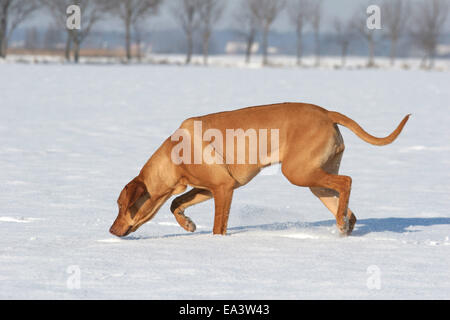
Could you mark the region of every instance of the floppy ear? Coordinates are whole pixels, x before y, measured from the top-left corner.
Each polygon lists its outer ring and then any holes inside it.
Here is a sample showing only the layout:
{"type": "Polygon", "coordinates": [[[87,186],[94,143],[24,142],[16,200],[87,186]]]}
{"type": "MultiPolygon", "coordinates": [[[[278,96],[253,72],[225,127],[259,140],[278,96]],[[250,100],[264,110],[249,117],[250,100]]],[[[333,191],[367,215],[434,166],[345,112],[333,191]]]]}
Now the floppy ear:
{"type": "Polygon", "coordinates": [[[138,199],[146,193],[147,193],[147,189],[144,183],[137,178],[136,178],[126,185],[127,196],[128,202],[127,206],[128,208],[132,206],[138,199]]]}

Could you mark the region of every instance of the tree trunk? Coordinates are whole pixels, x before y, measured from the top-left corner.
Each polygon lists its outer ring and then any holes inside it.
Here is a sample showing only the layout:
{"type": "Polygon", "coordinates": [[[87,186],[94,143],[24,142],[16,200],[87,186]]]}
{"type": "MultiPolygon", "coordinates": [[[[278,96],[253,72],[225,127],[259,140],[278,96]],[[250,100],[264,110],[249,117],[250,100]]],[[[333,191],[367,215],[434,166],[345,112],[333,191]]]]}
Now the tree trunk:
{"type": "Polygon", "coordinates": [[[131,37],[130,22],[128,21],[126,21],[126,28],[125,39],[126,57],[128,63],[131,59],[131,37]]]}
{"type": "Polygon", "coordinates": [[[187,32],[187,51],[186,60],[186,64],[190,64],[191,62],[193,50],[193,36],[191,31],[187,32]]]}
{"type": "Polygon", "coordinates": [[[249,64],[251,59],[251,57],[254,41],[255,36],[254,32],[251,32],[247,39],[246,52],[246,58],[245,60],[247,64],[249,64]]]}
{"type": "MultiPolygon", "coordinates": [[[[0,21],[0,57],[2,58],[6,58],[7,42],[7,14],[8,13],[4,12],[1,20],[0,21]]],[[[5,8],[2,10],[6,10],[5,8]]]]}
{"type": "Polygon", "coordinates": [[[341,58],[341,67],[345,67],[346,63],[346,58],[348,49],[348,45],[346,44],[345,43],[342,47],[341,58]]]}
{"type": "Polygon", "coordinates": [[[303,51],[302,44],[302,35],[301,31],[297,31],[297,65],[300,66],[301,66],[302,62],[302,55],[303,51]]]}
{"type": "Polygon", "coordinates": [[[140,64],[142,62],[143,54],[142,49],[143,51],[142,38],[142,34],[137,24],[135,24],[133,29],[134,31],[134,37],[136,45],[136,54],[137,60],[140,64]]]}
{"type": "Polygon", "coordinates": [[[392,67],[394,65],[397,53],[397,39],[392,39],[391,41],[390,58],[390,63],[392,67]]]}
{"type": "Polygon", "coordinates": [[[67,31],[67,36],[65,50],[65,58],[67,62],[70,62],[71,54],[72,40],[72,36],[70,31],[67,31]]]}
{"type": "Polygon", "coordinates": [[[137,41],[137,57],[139,64],[142,60],[142,54],[141,41],[139,38],[137,41]]]}
{"type": "Polygon", "coordinates": [[[209,48],[209,44],[210,36],[205,34],[203,40],[203,57],[204,65],[208,65],[209,48]]]}
{"type": "Polygon", "coordinates": [[[368,38],[369,55],[368,60],[367,66],[370,67],[374,67],[375,63],[374,62],[374,54],[375,46],[373,36],[373,34],[371,34],[368,38]]]}
{"type": "Polygon", "coordinates": [[[268,39],[269,29],[267,25],[264,29],[263,34],[263,44],[262,42],[263,50],[263,65],[267,65],[268,63],[268,39]]]}
{"type": "Polygon", "coordinates": [[[435,60],[436,52],[434,48],[430,50],[429,59],[429,64],[428,69],[433,69],[435,65],[435,60]]]}
{"type": "Polygon", "coordinates": [[[6,58],[7,52],[7,40],[6,36],[2,35],[0,37],[0,58],[6,58]]]}
{"type": "Polygon", "coordinates": [[[426,54],[422,57],[421,61],[420,68],[424,69],[426,68],[427,58],[427,54],[426,54]]]}
{"type": "Polygon", "coordinates": [[[77,63],[79,62],[80,48],[80,44],[78,38],[77,40],[77,36],[74,37],[73,50],[74,62],[77,63]]]}
{"type": "Polygon", "coordinates": [[[319,31],[317,30],[316,29],[314,33],[315,49],[315,54],[316,58],[315,65],[317,68],[320,64],[320,44],[319,31]]]}

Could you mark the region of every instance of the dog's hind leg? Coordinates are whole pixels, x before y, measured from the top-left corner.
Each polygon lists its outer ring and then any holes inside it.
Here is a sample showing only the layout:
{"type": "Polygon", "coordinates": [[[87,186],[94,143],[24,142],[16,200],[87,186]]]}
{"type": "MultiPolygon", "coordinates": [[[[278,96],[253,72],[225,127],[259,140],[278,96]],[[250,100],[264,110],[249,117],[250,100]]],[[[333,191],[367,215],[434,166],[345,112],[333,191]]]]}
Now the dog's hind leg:
{"type": "Polygon", "coordinates": [[[314,164],[309,161],[305,161],[300,157],[293,155],[283,161],[282,167],[282,171],[285,176],[292,184],[305,187],[330,189],[333,190],[339,194],[339,199],[336,214],[336,218],[337,226],[341,233],[348,235],[350,228],[350,222],[347,216],[347,211],[352,181],[350,177],[346,176],[328,173],[323,168],[314,166],[314,164]]]}
{"type": "MultiPolygon", "coordinates": [[[[337,218],[338,207],[339,203],[339,193],[333,190],[325,188],[315,187],[310,187],[312,192],[329,210],[337,218]]],[[[336,155],[323,166],[323,169],[329,173],[334,174],[338,174],[341,160],[343,153],[341,152],[336,155]]],[[[357,220],[356,217],[349,207],[346,214],[349,224],[349,228],[347,234],[351,233],[354,227],[357,220]]]]}
{"type": "MultiPolygon", "coordinates": [[[[319,199],[329,210],[337,218],[338,207],[339,203],[339,197],[336,196],[334,191],[324,188],[311,187],[310,189],[315,196],[319,198],[319,199]],[[329,192],[332,191],[332,193],[329,192]]],[[[347,212],[346,216],[348,220],[348,227],[347,236],[352,232],[357,220],[356,217],[349,207],[347,208],[347,212]]]]}
{"type": "Polygon", "coordinates": [[[194,232],[196,228],[195,223],[188,217],[184,215],[184,210],[189,207],[196,204],[203,202],[212,198],[212,193],[208,190],[197,188],[193,188],[193,189],[177,197],[173,200],[170,208],[180,226],[187,231],[194,232]]]}

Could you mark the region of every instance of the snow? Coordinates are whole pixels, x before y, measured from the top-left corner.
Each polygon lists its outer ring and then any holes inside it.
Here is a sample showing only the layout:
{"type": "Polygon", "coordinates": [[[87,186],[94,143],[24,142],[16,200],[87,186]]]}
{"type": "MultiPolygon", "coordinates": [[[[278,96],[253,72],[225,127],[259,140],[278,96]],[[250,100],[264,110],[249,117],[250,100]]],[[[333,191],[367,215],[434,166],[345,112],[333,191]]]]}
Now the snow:
{"type": "MultiPolygon", "coordinates": [[[[297,57],[290,55],[277,55],[269,55],[269,67],[284,68],[320,69],[331,70],[337,69],[352,70],[364,69],[367,68],[367,57],[363,56],[350,56],[346,58],[345,66],[342,66],[342,57],[332,56],[321,56],[319,68],[316,65],[316,57],[312,55],[302,56],[302,67],[297,67],[297,57]]],[[[211,55],[208,60],[209,65],[217,67],[222,67],[259,69],[263,67],[262,64],[263,59],[261,55],[256,54],[251,56],[251,60],[248,64],[244,55],[236,54],[227,54],[225,55],[211,55]]],[[[375,68],[386,70],[418,70],[422,69],[423,58],[419,57],[411,57],[397,58],[392,65],[389,57],[377,56],[375,59],[375,68]]],[[[65,57],[60,55],[9,54],[6,59],[0,60],[0,64],[5,63],[36,64],[65,64],[65,57]]],[[[185,64],[186,56],[182,54],[166,54],[150,53],[142,58],[140,62],[134,59],[128,64],[140,64],[178,65],[181,66],[185,64]]],[[[126,61],[121,57],[110,57],[80,56],[80,64],[96,64],[107,65],[125,63],[126,61]]],[[[450,59],[441,57],[435,59],[434,71],[450,71],[450,59]]],[[[204,66],[204,59],[202,55],[193,55],[191,65],[204,66]]]]}
{"type": "Polygon", "coordinates": [[[450,208],[450,135],[449,124],[450,78],[448,73],[404,70],[350,70],[279,68],[246,68],[163,66],[16,64],[7,62],[0,65],[0,290],[0,298],[51,299],[363,299],[450,299],[450,208]],[[116,200],[123,186],[132,179],[165,138],[187,117],[241,107],[285,101],[311,102],[349,115],[371,134],[382,136],[389,134],[407,113],[414,114],[396,142],[386,147],[374,147],[363,142],[347,129],[341,128],[347,146],[340,171],[354,178],[350,206],[358,218],[354,233],[348,238],[339,237],[332,214],[306,189],[290,185],[277,167],[258,176],[249,184],[235,192],[230,216],[228,236],[212,236],[213,201],[187,209],[186,213],[197,225],[196,233],[187,233],[178,226],[169,209],[170,200],[154,219],[124,239],[115,238],[107,231],[118,213],[116,200]],[[79,269],[80,289],[70,284],[79,269]]]}

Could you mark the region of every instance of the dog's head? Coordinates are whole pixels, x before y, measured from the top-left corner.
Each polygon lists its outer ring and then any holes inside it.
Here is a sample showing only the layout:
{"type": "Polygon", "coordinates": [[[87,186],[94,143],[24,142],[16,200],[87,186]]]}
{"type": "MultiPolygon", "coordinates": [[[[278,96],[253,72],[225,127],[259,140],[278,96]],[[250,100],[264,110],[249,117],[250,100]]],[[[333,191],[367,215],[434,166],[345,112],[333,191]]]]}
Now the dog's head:
{"type": "Polygon", "coordinates": [[[119,209],[119,212],[117,217],[110,229],[110,232],[116,236],[123,237],[136,230],[143,224],[153,218],[157,211],[167,198],[167,195],[150,194],[144,182],[138,177],[136,177],[123,188],[117,201],[119,209]]]}

